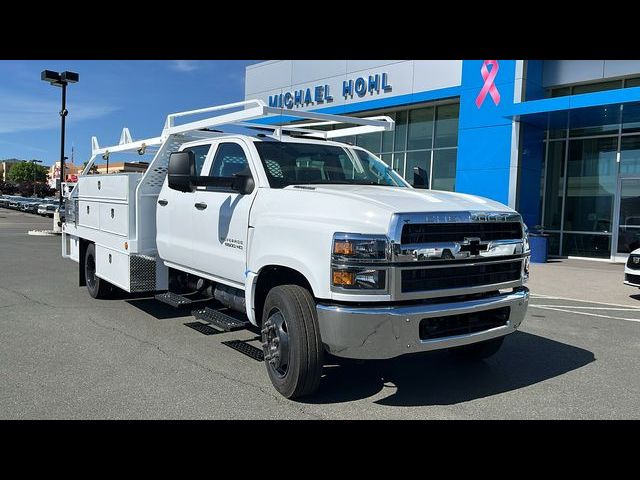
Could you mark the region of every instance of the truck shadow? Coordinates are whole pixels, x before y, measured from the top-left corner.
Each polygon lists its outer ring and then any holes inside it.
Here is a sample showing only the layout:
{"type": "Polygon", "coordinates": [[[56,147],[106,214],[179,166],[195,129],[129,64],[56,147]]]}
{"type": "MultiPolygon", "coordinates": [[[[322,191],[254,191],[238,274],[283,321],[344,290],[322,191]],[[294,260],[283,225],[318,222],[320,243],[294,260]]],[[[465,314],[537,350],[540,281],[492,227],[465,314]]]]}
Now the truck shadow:
{"type": "Polygon", "coordinates": [[[594,361],[595,357],[590,351],[524,332],[516,332],[506,338],[501,351],[485,361],[467,362],[456,359],[444,351],[427,352],[385,361],[370,361],[359,365],[352,361],[337,359],[337,364],[325,365],[319,393],[309,398],[300,399],[306,403],[319,404],[347,402],[367,398],[384,390],[389,392],[388,396],[374,402],[379,405],[406,406],[449,405],[507,392],[538,383],[582,367],[594,361]]]}

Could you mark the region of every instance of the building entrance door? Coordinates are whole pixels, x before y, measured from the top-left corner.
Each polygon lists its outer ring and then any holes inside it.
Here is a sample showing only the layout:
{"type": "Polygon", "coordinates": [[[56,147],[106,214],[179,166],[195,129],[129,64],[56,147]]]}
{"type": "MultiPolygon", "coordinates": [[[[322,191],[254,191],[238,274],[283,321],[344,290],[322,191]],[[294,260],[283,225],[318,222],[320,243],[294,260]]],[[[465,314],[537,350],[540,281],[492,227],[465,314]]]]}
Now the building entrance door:
{"type": "Polygon", "coordinates": [[[624,261],[630,252],[640,247],[640,177],[622,177],[619,179],[617,209],[617,223],[615,243],[616,247],[612,256],[614,261],[624,261]]]}

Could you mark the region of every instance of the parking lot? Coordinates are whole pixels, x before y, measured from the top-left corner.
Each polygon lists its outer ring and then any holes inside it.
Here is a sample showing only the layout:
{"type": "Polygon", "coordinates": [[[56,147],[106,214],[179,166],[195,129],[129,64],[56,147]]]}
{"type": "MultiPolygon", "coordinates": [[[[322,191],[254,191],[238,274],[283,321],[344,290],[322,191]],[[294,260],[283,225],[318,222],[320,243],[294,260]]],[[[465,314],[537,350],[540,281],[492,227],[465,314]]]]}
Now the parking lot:
{"type": "Polygon", "coordinates": [[[60,237],[27,236],[28,229],[50,229],[53,220],[0,207],[0,419],[67,418],[98,419],[177,418],[310,419],[471,419],[531,418],[606,419],[640,418],[640,301],[633,297],[638,292],[622,284],[622,266],[589,262],[589,267],[571,274],[571,267],[551,264],[533,268],[531,305],[521,330],[507,338],[501,351],[488,360],[471,365],[452,358],[445,352],[431,352],[383,362],[356,363],[347,361],[325,366],[320,393],[298,402],[283,399],[272,387],[262,364],[222,344],[229,339],[250,340],[258,335],[252,330],[207,336],[183,325],[193,317],[143,296],[125,296],[103,301],[91,299],[84,289],[77,286],[77,264],[60,258],[60,237]],[[583,277],[585,285],[597,284],[598,277],[607,278],[607,289],[621,292],[600,297],[592,292],[581,296],[578,279],[583,277]],[[537,270],[545,279],[543,286],[535,280],[537,270]]]}

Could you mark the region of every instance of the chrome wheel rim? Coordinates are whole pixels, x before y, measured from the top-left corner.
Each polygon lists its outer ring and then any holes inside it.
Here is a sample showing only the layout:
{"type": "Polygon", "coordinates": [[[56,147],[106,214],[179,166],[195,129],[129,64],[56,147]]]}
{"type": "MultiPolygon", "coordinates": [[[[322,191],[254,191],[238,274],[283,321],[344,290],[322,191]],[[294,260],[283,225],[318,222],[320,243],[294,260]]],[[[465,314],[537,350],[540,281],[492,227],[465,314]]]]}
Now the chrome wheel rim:
{"type": "Polygon", "coordinates": [[[289,338],[288,329],[285,317],[279,309],[275,308],[270,311],[267,321],[264,324],[262,331],[263,339],[263,349],[265,360],[270,369],[280,378],[284,377],[287,373],[289,365],[289,338]]]}

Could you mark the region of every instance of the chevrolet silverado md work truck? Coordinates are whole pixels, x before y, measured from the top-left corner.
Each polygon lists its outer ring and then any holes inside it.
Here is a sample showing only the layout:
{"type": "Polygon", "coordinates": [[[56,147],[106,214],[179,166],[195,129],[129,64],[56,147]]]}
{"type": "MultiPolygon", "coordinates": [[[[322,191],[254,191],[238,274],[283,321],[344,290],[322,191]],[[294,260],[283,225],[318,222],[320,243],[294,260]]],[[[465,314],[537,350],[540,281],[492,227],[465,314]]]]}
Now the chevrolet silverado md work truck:
{"type": "Polygon", "coordinates": [[[394,122],[388,117],[359,118],[308,112],[285,112],[298,120],[284,125],[283,109],[270,107],[260,100],[247,101],[168,115],[161,136],[135,142],[125,128],[118,145],[102,147],[92,138],[92,156],[72,193],[67,196],[62,238],[62,255],[79,263],[79,282],[95,298],[107,297],[115,286],[128,292],[153,292],[156,299],[177,307],[191,306],[199,325],[219,333],[253,326],[261,331],[262,351],[255,349],[276,389],[287,398],[306,396],[318,388],[326,355],[356,359],[382,359],[443,348],[464,358],[484,358],[498,351],[506,334],[514,332],[523,320],[528,302],[529,246],[526,226],[517,212],[497,202],[472,195],[414,188],[375,155],[365,149],[332,139],[369,132],[394,130],[394,122]],[[89,174],[95,159],[122,152],[154,154],[145,173],[89,174]],[[234,125],[245,134],[224,133],[211,127],[234,125]]]}

